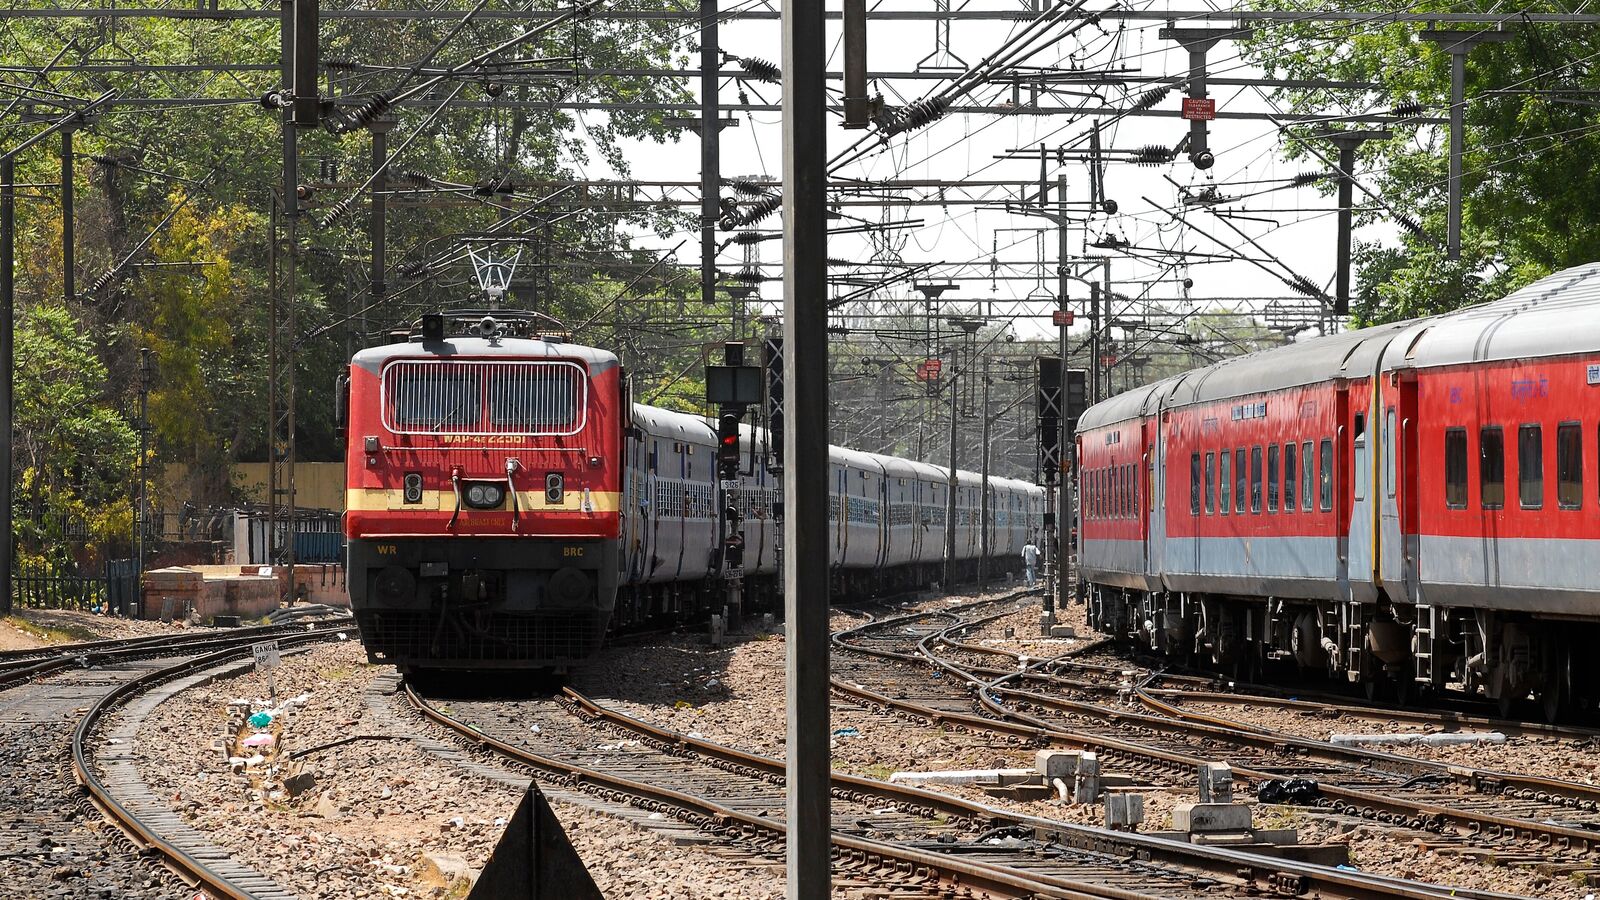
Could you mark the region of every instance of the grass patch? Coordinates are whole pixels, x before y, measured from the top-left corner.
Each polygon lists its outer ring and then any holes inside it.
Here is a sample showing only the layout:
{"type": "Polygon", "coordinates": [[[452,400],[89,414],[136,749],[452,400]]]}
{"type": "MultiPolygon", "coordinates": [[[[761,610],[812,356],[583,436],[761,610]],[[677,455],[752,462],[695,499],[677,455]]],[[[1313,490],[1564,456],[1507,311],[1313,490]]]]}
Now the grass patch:
{"type": "Polygon", "coordinates": [[[869,777],[882,781],[887,781],[896,769],[890,766],[880,764],[868,765],[862,769],[862,774],[869,777]]]}
{"type": "Polygon", "coordinates": [[[67,624],[59,626],[47,626],[32,622],[20,615],[4,616],[4,621],[21,631],[39,640],[51,643],[65,643],[97,640],[100,636],[84,626],[76,624],[67,624]]]}

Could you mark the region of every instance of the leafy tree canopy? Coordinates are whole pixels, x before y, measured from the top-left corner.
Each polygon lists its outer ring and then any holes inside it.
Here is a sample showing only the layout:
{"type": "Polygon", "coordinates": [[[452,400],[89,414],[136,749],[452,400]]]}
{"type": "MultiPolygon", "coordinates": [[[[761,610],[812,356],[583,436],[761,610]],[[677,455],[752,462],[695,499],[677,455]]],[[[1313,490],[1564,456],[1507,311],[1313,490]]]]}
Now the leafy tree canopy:
{"type": "MultiPolygon", "coordinates": [[[[1397,125],[1393,140],[1363,145],[1357,178],[1384,198],[1389,208],[1411,216],[1423,235],[1402,229],[1397,242],[1365,244],[1356,252],[1359,291],[1352,312],[1358,324],[1370,324],[1445,311],[1496,298],[1555,270],[1600,259],[1600,171],[1592,163],[1600,152],[1600,109],[1591,98],[1600,84],[1600,28],[1513,20],[1506,24],[1510,40],[1480,45],[1467,56],[1462,259],[1449,261],[1442,249],[1446,233],[1449,131],[1438,125],[1397,125]]],[[[1356,0],[1341,9],[1374,13],[1374,21],[1343,24],[1308,22],[1258,28],[1245,56],[1273,77],[1370,83],[1371,90],[1285,88],[1275,98],[1284,110],[1328,116],[1380,113],[1419,103],[1423,117],[1449,116],[1451,56],[1440,44],[1419,38],[1422,25],[1384,22],[1381,14],[1394,12],[1394,3],[1356,0]]],[[[1501,6],[1480,0],[1464,3],[1426,0],[1406,6],[1407,13],[1485,11],[1485,28],[1507,17],[1501,6]]],[[[1311,158],[1309,146],[1334,159],[1333,149],[1297,130],[1285,137],[1290,155],[1311,158]]],[[[1309,11],[1328,8],[1315,0],[1253,0],[1255,9],[1309,11]]],[[[1568,12],[1569,3],[1535,1],[1517,7],[1525,12],[1568,12]]],[[[1377,209],[1363,218],[1394,220],[1394,212],[1377,209]]]]}

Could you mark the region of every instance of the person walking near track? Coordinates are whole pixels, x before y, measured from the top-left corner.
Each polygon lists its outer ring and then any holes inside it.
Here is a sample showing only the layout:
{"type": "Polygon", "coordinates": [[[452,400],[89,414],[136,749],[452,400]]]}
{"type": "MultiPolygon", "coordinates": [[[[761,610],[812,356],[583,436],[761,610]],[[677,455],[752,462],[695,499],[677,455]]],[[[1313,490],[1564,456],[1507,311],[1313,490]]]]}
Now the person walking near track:
{"type": "Polygon", "coordinates": [[[1039,557],[1039,549],[1030,538],[1022,549],[1021,553],[1025,568],[1025,578],[1027,587],[1032,588],[1035,583],[1035,575],[1039,557]]]}

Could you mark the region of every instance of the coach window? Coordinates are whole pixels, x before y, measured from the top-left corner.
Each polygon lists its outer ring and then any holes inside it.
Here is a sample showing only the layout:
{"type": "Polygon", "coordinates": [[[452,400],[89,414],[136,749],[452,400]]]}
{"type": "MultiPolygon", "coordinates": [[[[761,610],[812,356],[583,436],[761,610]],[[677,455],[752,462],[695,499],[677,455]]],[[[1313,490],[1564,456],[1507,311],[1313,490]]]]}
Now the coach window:
{"type": "Polygon", "coordinates": [[[1467,502],[1467,436],[1464,428],[1449,428],[1445,434],[1445,497],[1447,508],[1465,509],[1467,502]]]}
{"type": "Polygon", "coordinates": [[[1234,474],[1235,482],[1234,511],[1239,514],[1243,514],[1246,508],[1247,492],[1249,480],[1249,473],[1247,469],[1247,458],[1245,449],[1237,448],[1234,453],[1234,474]]]}
{"type": "Polygon", "coordinates": [[[1215,483],[1215,452],[1209,452],[1205,453],[1204,471],[1205,511],[1207,515],[1214,514],[1216,494],[1215,483]]]}
{"type": "Polygon", "coordinates": [[[1263,485],[1263,460],[1262,449],[1259,445],[1251,449],[1251,470],[1250,474],[1251,488],[1250,508],[1252,513],[1260,513],[1262,509],[1263,485]]]}
{"type": "Polygon", "coordinates": [[[1333,511],[1333,487],[1334,473],[1333,444],[1331,439],[1323,439],[1320,444],[1319,452],[1320,460],[1320,477],[1319,481],[1320,507],[1321,511],[1326,512],[1333,511]]]}
{"type": "Polygon", "coordinates": [[[1220,492],[1219,508],[1222,515],[1228,515],[1230,510],[1231,476],[1231,465],[1232,455],[1230,451],[1224,450],[1220,453],[1220,470],[1219,474],[1220,492]]]}
{"type": "Polygon", "coordinates": [[[1562,509],[1576,509],[1581,507],[1583,468],[1583,453],[1581,425],[1576,422],[1567,422],[1559,424],[1557,436],[1558,504],[1562,509]]]}
{"type": "Polygon", "coordinates": [[[1199,516],[1201,509],[1201,496],[1202,482],[1201,455],[1195,451],[1191,456],[1189,473],[1190,477],[1189,491],[1191,515],[1199,516]]]}
{"type": "Polygon", "coordinates": [[[1316,501],[1314,488],[1315,482],[1315,458],[1313,441],[1304,441],[1301,448],[1301,498],[1302,510],[1309,512],[1314,510],[1316,501]]]}
{"type": "Polygon", "coordinates": [[[1518,435],[1519,496],[1521,508],[1538,510],[1543,504],[1542,430],[1540,425],[1520,425],[1518,435]]]}
{"type": "Polygon", "coordinates": [[[1285,513],[1292,513],[1295,509],[1296,499],[1296,481],[1299,476],[1296,461],[1296,446],[1293,442],[1283,445],[1283,509],[1285,513]]]}
{"type": "Polygon", "coordinates": [[[1395,462],[1396,416],[1395,409],[1391,406],[1387,411],[1383,434],[1384,446],[1384,459],[1385,485],[1388,497],[1392,498],[1396,496],[1395,462]]]}
{"type": "Polygon", "coordinates": [[[1504,444],[1502,428],[1496,426],[1483,428],[1480,433],[1480,498],[1483,508],[1498,509],[1503,507],[1505,492],[1504,444]]]}

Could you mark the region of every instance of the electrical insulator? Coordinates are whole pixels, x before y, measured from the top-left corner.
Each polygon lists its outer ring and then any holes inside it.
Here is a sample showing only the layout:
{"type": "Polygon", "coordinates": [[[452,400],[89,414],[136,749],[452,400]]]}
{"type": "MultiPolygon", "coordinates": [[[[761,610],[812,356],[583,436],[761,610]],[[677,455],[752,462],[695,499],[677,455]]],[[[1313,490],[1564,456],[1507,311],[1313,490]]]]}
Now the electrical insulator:
{"type": "Polygon", "coordinates": [[[748,57],[740,60],[740,67],[755,80],[779,85],[781,81],[781,71],[777,65],[762,59],[754,57],[748,57]]]}

